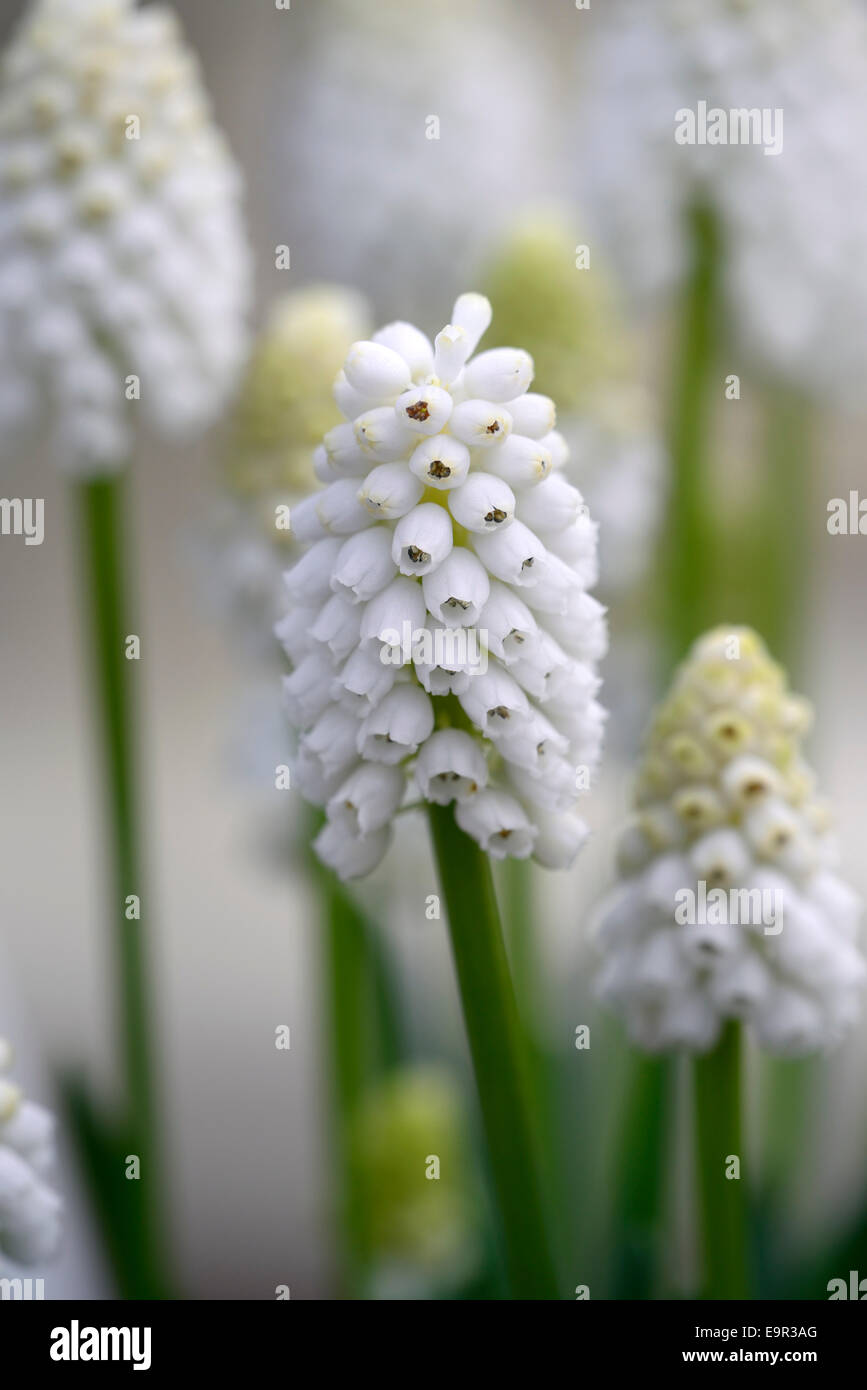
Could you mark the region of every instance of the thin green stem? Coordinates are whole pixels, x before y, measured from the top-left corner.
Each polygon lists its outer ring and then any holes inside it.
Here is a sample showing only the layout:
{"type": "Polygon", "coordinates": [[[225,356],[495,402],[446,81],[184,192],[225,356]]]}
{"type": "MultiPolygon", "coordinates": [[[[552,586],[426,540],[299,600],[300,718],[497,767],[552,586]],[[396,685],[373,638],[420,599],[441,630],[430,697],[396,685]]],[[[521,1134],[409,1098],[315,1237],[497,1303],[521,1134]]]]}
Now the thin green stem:
{"type": "Polygon", "coordinates": [[[765,461],[761,518],[762,535],[757,545],[758,565],[754,558],[752,592],[764,596],[765,610],[756,624],[776,658],[792,670],[801,658],[800,637],[803,627],[805,602],[809,589],[810,466],[813,440],[813,422],[810,404],[803,395],[779,385],[768,386],[764,400],[764,455],[765,461]]]}
{"type": "Polygon", "coordinates": [[[78,486],[81,537],[91,626],[92,678],[97,703],[105,806],[105,828],[111,856],[110,914],[117,986],[115,1000],[123,1082],[122,1148],[140,1159],[139,1181],[124,1178],[129,1221],[127,1257],[119,1276],[128,1297],[159,1297],[159,1187],[157,1129],[151,1048],[151,1008],[148,992],[144,925],[151,907],[142,883],[136,799],[134,711],[137,662],[126,658],[126,640],[134,631],[128,620],[123,521],[122,471],[109,477],[83,481],[78,486]],[[141,920],[129,900],[139,901],[141,920]]]}
{"type": "Polygon", "coordinates": [[[430,806],[429,817],[436,862],[447,911],[454,960],[479,1097],[491,1171],[502,1224],[512,1295],[519,1299],[558,1299],[557,1284],[545,1222],[522,1039],[488,857],[457,827],[451,807],[430,806]]]}
{"type": "MultiPolygon", "coordinates": [[[[353,1297],[362,1295],[370,1254],[364,1203],[355,1167],[353,1134],[358,1108],[366,1089],[380,1077],[403,1063],[406,1055],[405,1030],[386,949],[377,928],[350,893],[305,844],[307,865],[320,896],[325,946],[323,978],[323,1004],[328,1023],[332,1131],[334,1140],[337,1205],[342,1242],[341,1257],[344,1290],[353,1297]]],[[[323,819],[316,812],[305,820],[298,842],[307,833],[312,840],[323,819]]]]}
{"type": "Polygon", "coordinates": [[[697,1187],[704,1268],[703,1295],[706,1299],[742,1300],[748,1297],[748,1256],[745,1179],[740,1170],[744,1163],[742,1111],[742,1041],[740,1024],[729,1021],[718,1044],[710,1052],[694,1061],[694,1104],[698,1177],[697,1187]]]}
{"type": "Polygon", "coordinates": [[[634,1054],[630,1059],[631,1072],[628,1081],[617,1168],[616,1207],[616,1261],[613,1278],[613,1296],[618,1299],[645,1300],[652,1298],[658,1282],[668,1135],[672,1125],[672,1061],[665,1057],[634,1054]]]}
{"type": "Polygon", "coordinates": [[[716,221],[710,210],[698,206],[691,211],[689,228],[692,251],[692,266],[684,290],[672,371],[669,434],[671,489],[668,518],[664,536],[665,607],[667,676],[670,666],[680,660],[698,635],[720,617],[714,606],[714,525],[709,499],[708,452],[711,433],[718,323],[720,246],[716,221]]]}
{"type": "Polygon", "coordinates": [[[364,936],[349,900],[334,882],[323,876],[326,935],[326,1005],[329,1017],[333,1096],[332,1121],[336,1146],[339,1223],[343,1236],[343,1259],[347,1290],[352,1294],[359,1289],[366,1260],[364,1217],[353,1164],[353,1126],[359,1104],[370,1075],[368,1051],[368,974],[364,936]]]}

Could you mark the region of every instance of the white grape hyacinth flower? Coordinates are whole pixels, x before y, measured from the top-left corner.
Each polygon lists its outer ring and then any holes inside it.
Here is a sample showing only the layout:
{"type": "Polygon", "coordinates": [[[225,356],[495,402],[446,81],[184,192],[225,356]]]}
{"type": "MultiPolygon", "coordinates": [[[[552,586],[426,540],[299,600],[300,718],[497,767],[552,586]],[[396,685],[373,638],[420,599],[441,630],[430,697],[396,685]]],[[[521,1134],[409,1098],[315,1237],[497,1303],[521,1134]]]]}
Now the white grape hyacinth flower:
{"type": "Polygon", "coordinates": [[[54,1255],[60,1236],[62,1200],[46,1180],[54,1161],[54,1120],[49,1111],[23,1097],[19,1088],[6,1077],[13,1056],[9,1044],[0,1036],[0,1254],[19,1264],[36,1265],[54,1255]]]}
{"type": "Polygon", "coordinates": [[[725,290],[735,333],[754,360],[807,392],[859,406],[867,359],[867,276],[860,250],[867,236],[867,204],[861,195],[867,173],[867,148],[861,134],[867,121],[867,14],[860,0],[632,0],[609,0],[584,54],[576,118],[581,157],[574,160],[582,202],[622,275],[639,296],[649,299],[679,283],[692,260],[685,234],[690,207],[710,209],[719,225],[724,251],[725,290]]]}
{"type": "Polygon", "coordinates": [[[743,1019],[757,1043],[774,1054],[797,1055],[833,1047],[857,1018],[865,965],[857,940],[862,903],[836,872],[836,851],[825,804],[816,796],[813,775],[801,757],[801,741],[812,716],[807,702],[787,692],[785,675],[750,629],[717,629],[699,640],[676,676],[673,688],[653,719],[636,791],[636,812],[621,836],[618,853],[620,884],[598,908],[595,934],[603,959],[597,986],[600,997],[624,1018],[632,1042],[650,1052],[678,1048],[701,1052],[713,1047],[726,1020],[743,1019]]]}
{"type": "Polygon", "coordinates": [[[534,366],[528,354],[512,347],[475,352],[492,316],[488,299],[470,292],[457,298],[450,321],[432,343],[417,327],[398,321],[351,347],[334,389],[347,422],[328,433],[316,454],[315,472],[325,487],[302,505],[303,555],[285,577],[291,608],[276,630],[294,669],[284,682],[286,708],[300,735],[293,780],[310,802],[325,807],[327,822],[315,844],[320,855],[342,878],[368,874],[388,848],[393,817],[408,798],[439,805],[454,803],[456,822],[494,858],[533,856],[548,867],[568,866],[587,836],[574,808],[599,759],[604,720],[596,668],[608,641],[603,608],[588,591],[595,578],[596,529],[581,498],[560,471],[568,450],[555,428],[554,402],[530,392],[534,366]]]}
{"type": "Polygon", "coordinates": [[[0,430],[7,441],[47,418],[57,459],[69,470],[90,476],[115,469],[128,457],[134,422],[140,414],[162,437],[185,437],[217,417],[245,357],[250,268],[241,215],[239,174],[212,120],[195,57],[185,45],[173,13],[161,4],[138,9],[134,0],[32,0],[0,64],[0,430]]]}

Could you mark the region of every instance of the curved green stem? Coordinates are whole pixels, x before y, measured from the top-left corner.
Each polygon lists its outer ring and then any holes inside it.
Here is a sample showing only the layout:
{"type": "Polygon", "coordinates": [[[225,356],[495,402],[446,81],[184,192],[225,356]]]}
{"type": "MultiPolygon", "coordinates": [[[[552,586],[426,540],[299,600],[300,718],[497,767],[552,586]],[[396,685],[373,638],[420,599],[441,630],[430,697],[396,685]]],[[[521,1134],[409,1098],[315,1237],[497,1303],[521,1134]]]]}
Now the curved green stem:
{"type": "Polygon", "coordinates": [[[501,1217],[512,1294],[517,1299],[558,1299],[557,1283],[544,1218],[523,1048],[513,987],[505,950],[489,860],[456,825],[451,807],[429,806],[429,819],[439,877],[446,905],[454,960],[478,1091],[493,1181],[501,1217]]]}
{"type": "Polygon", "coordinates": [[[744,1161],[742,1117],[742,1044],[740,1024],[729,1021],[716,1048],[694,1061],[694,1096],[699,1207],[704,1267],[703,1298],[738,1300],[748,1298],[748,1256],[745,1179],[739,1170],[744,1161]],[[736,1177],[734,1159],[739,1163],[736,1177]]]}

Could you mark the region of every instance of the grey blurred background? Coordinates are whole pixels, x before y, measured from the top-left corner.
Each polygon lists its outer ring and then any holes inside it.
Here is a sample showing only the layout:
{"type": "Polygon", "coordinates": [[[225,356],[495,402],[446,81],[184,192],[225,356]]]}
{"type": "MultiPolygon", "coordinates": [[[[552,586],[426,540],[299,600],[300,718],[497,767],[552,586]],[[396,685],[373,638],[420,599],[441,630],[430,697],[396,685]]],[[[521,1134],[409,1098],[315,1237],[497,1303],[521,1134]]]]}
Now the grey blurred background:
{"type": "MultiPolygon", "coordinates": [[[[232,725],[248,684],[248,659],[210,618],[191,569],[189,538],[203,521],[216,489],[214,440],[176,451],[143,442],[132,471],[133,547],[142,652],[139,675],[146,748],[150,943],[160,1016],[160,1058],[179,1279],[193,1297],[273,1298],[276,1284],[289,1284],[294,1298],[327,1294],[332,1258],[326,1222],[328,1143],[322,1101],[325,1072],[317,976],[318,926],[307,893],[263,851],[274,809],[269,781],[239,775],[232,725]],[[291,1052],[274,1050],[274,1028],[291,1024],[291,1052]]],[[[320,61],[351,74],[352,13],[381,7],[298,0],[284,13],[267,0],[179,0],[175,6],[201,61],[219,120],[245,172],[260,312],[274,295],[317,278],[350,281],[373,296],[377,316],[420,313],[427,331],[442,322],[478,247],[525,201],[570,199],[570,93],[585,19],[568,0],[457,6],[481,28],[462,50],[441,27],[449,10],[414,1],[382,7],[406,66],[394,78],[409,90],[399,111],[382,118],[382,81],[362,69],[336,105],[316,80],[320,61]],[[424,198],[443,211],[445,245],[408,245],[399,207],[380,192],[380,169],[391,159],[419,163],[424,198]],[[436,149],[420,139],[418,123],[431,111],[440,115],[443,135],[436,149]],[[274,270],[274,246],[291,245],[292,271],[274,270]],[[488,34],[494,54],[488,67],[479,34],[488,34]],[[330,168],[321,163],[330,147],[341,152],[330,168]],[[502,86],[499,103],[487,96],[494,80],[502,86]]],[[[67,486],[38,453],[27,453],[3,478],[5,495],[45,497],[46,537],[39,549],[7,537],[0,542],[0,662],[4,688],[0,741],[3,870],[0,876],[0,928],[10,955],[17,1007],[30,1008],[30,1031],[49,1062],[83,1061],[110,1088],[114,1066],[105,985],[100,821],[77,598],[75,534],[67,486]]],[[[805,690],[819,710],[810,755],[837,810],[846,876],[867,894],[867,734],[865,730],[867,538],[827,535],[826,501],[865,484],[863,421],[826,424],[813,497],[811,547],[815,579],[805,628],[805,690]]],[[[847,1202],[862,1173],[865,1115],[863,1075],[867,1034],[833,1068],[815,1133],[834,1134],[804,1196],[805,1219],[818,1224],[847,1202]]],[[[614,833],[628,795],[628,772],[609,759],[587,815],[597,833],[575,872],[553,885],[547,955],[552,970],[580,972],[586,961],[579,907],[606,883],[614,833]]],[[[397,910],[390,925],[400,956],[420,967],[415,986],[422,1001],[450,979],[442,926],[397,910]]],[[[552,1028],[571,1033],[573,1009],[562,991],[552,1028]]],[[[0,41],[24,7],[0,0],[0,41]]],[[[81,1291],[104,1288],[91,1266],[81,1265],[81,1291]]],[[[456,1034],[454,1004],[447,986],[438,996],[456,1034]]]]}

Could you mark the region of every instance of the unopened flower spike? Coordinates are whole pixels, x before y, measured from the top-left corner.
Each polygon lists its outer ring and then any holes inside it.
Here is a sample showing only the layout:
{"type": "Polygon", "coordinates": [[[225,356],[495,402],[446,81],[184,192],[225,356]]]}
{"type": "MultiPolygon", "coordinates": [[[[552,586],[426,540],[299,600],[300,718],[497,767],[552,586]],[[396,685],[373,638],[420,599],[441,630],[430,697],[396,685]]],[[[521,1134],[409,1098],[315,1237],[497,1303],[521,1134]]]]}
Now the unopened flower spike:
{"type": "Polygon", "coordinates": [[[807,702],[788,692],[785,675],[751,630],[719,628],[697,641],[653,720],[637,782],[635,813],[619,840],[618,865],[621,883],[598,910],[597,941],[604,960],[597,985],[601,998],[623,1016],[634,1044],[652,1051],[681,1048],[703,1053],[716,1043],[727,1020],[744,1020],[758,1044],[775,1054],[798,1055],[834,1046],[856,1019],[865,966],[857,941],[861,902],[836,871],[836,853],[827,808],[816,794],[813,775],[802,757],[801,743],[812,716],[807,702]]]}
{"type": "Polygon", "coordinates": [[[326,809],[327,823],[316,844],[321,857],[344,878],[369,873],[388,846],[391,821],[411,786],[431,804],[453,804],[457,823],[494,858],[530,856],[551,868],[569,864],[587,835],[574,807],[599,754],[604,720],[596,666],[607,644],[603,609],[587,591],[594,574],[595,528],[560,470],[567,454],[551,401],[532,392],[533,359],[518,347],[476,351],[491,318],[491,305],[481,294],[464,294],[433,342],[410,323],[394,322],[350,349],[334,390],[346,422],[327,432],[314,458],[316,474],[325,487],[300,506],[307,550],[285,577],[291,610],[277,629],[294,669],[284,682],[287,710],[301,733],[294,777],[305,797],[326,809]]]}
{"type": "Polygon", "coordinates": [[[6,437],[47,417],[64,467],[89,476],[115,469],[128,456],[133,423],[139,414],[162,436],[183,436],[209,423],[222,408],[246,352],[245,316],[251,276],[240,210],[239,175],[211,116],[195,58],[184,43],[173,13],[161,4],[139,9],[133,0],[33,0],[2,61],[0,72],[0,374],[0,427],[6,437]]]}
{"type": "Polygon", "coordinates": [[[468,1145],[467,1119],[462,1097],[450,1072],[434,1066],[415,1064],[396,1069],[364,1093],[354,1116],[351,1131],[352,1156],[364,1202],[371,1264],[370,1293],[374,1298],[421,1298],[452,1291],[476,1272],[481,1256],[481,1233],[478,1215],[478,1193],[468,1145]]]}
{"type": "Polygon", "coordinates": [[[310,452],[342,418],[333,396],[334,375],[349,345],[368,331],[368,309],[362,296],[342,285],[322,283],[289,293],[277,300],[255,342],[240,387],[226,451],[227,478],[233,490],[253,500],[280,498],[291,501],[308,491],[312,480],[310,452]]]}
{"type": "Polygon", "coordinates": [[[46,1180],[54,1160],[54,1118],[46,1109],[26,1099],[7,1075],[12,1059],[11,1046],[0,1036],[0,1254],[17,1263],[28,1265],[38,1264],[53,1255],[59,1240],[62,1200],[46,1180]]]}

